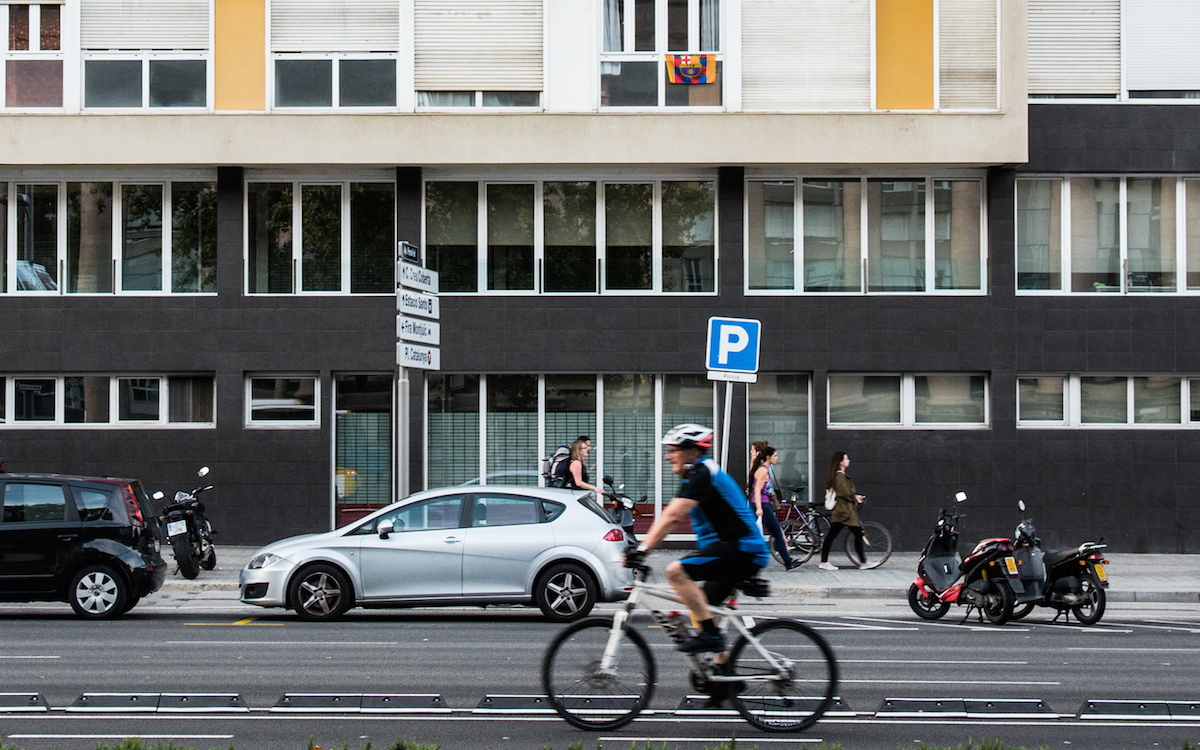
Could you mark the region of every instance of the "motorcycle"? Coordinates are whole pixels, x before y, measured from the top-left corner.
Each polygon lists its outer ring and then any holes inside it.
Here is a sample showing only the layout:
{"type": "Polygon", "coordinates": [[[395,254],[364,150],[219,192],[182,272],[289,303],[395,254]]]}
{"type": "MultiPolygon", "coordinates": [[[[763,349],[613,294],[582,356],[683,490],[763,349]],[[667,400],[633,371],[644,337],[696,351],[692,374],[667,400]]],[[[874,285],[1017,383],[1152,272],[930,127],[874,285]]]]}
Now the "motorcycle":
{"type": "MultiPolygon", "coordinates": [[[[1015,590],[1023,591],[1009,539],[985,539],[979,542],[968,556],[961,560],[958,553],[958,522],[966,515],[942,509],[934,531],[925,546],[918,561],[917,576],[907,593],[911,609],[920,617],[927,620],[939,619],[948,611],[951,603],[967,607],[964,623],[974,607],[993,624],[1003,624],[1012,617],[1015,590]]],[[[960,491],[955,497],[957,504],[966,500],[966,494],[960,491]]]]}
{"type": "MultiPolygon", "coordinates": [[[[175,556],[179,571],[186,579],[193,579],[198,576],[200,569],[211,570],[216,566],[216,556],[213,537],[216,533],[204,514],[205,506],[197,497],[200,493],[213,489],[213,485],[205,486],[201,485],[188,492],[177,492],[172,503],[164,507],[159,517],[160,524],[164,526],[175,556]]],[[[198,471],[198,476],[203,479],[210,471],[206,465],[198,471]]],[[[154,500],[161,500],[165,495],[160,491],[153,494],[154,500]]]]}
{"type": "MultiPolygon", "coordinates": [[[[615,523],[622,527],[626,535],[627,543],[636,544],[637,540],[634,534],[633,517],[635,513],[635,501],[624,493],[624,483],[614,489],[613,485],[614,479],[609,475],[604,475],[603,480],[604,484],[608,486],[609,491],[604,493],[606,507],[608,507],[615,523]]],[[[646,496],[642,496],[642,502],[646,502],[646,496]]]]}
{"type": "Polygon", "coordinates": [[[1056,609],[1055,622],[1061,616],[1068,619],[1072,613],[1080,624],[1092,626],[1102,618],[1106,604],[1105,590],[1109,585],[1102,551],[1108,546],[1102,542],[1085,542],[1076,547],[1045,554],[1032,520],[1025,517],[1026,504],[1020,499],[1018,503],[1022,516],[1014,534],[1014,553],[1024,591],[1016,596],[1016,608],[1011,619],[1015,620],[1027,616],[1037,605],[1056,609]]]}

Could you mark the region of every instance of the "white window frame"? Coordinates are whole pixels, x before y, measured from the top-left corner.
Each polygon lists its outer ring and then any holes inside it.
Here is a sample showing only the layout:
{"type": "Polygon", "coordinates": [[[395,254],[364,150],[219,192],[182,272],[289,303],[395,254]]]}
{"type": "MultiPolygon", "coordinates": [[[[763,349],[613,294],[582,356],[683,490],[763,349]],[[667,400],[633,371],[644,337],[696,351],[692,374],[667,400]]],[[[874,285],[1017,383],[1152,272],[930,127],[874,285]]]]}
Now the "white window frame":
{"type": "Polygon", "coordinates": [[[1200,396],[1200,376],[1183,373],[1056,373],[1018,374],[1017,379],[1017,427],[1023,429],[1138,430],[1163,430],[1200,429],[1200,420],[1193,421],[1191,417],[1191,397],[1194,382],[1200,396]],[[1181,381],[1180,390],[1180,423],[1137,423],[1134,384],[1136,377],[1156,377],[1177,378],[1181,381]],[[1090,377],[1104,377],[1123,378],[1126,382],[1126,422],[1084,423],[1081,418],[1082,404],[1081,380],[1090,377]],[[1064,420],[1024,420],[1020,418],[1020,380],[1041,377],[1058,377],[1064,380],[1064,420]]]}
{"type": "Polygon", "coordinates": [[[311,113],[334,112],[341,114],[355,113],[390,112],[400,111],[401,95],[401,84],[399,53],[393,52],[273,52],[270,56],[270,74],[267,81],[268,110],[280,112],[298,112],[311,113]],[[392,60],[396,67],[396,105],[364,106],[345,106],[340,104],[340,63],[345,60],[353,61],[368,60],[392,60]],[[275,64],[282,60],[331,60],[331,105],[303,106],[276,105],[276,81],[275,64]]]}
{"type": "Polygon", "coordinates": [[[273,373],[247,373],[244,378],[244,424],[247,429],[317,429],[321,427],[322,419],[321,376],[317,374],[273,373]],[[313,420],[255,420],[253,416],[252,381],[256,379],[282,379],[313,380],[314,386],[313,420]]]}
{"type": "Polygon", "coordinates": [[[61,112],[65,110],[70,77],[67,70],[67,63],[64,52],[68,45],[69,37],[65,30],[71,18],[64,0],[30,0],[29,2],[7,3],[0,3],[0,110],[12,113],[34,113],[61,112]],[[8,60],[57,60],[62,62],[62,72],[63,102],[57,107],[7,107],[7,64],[8,60]],[[9,13],[8,6],[14,4],[29,5],[30,50],[8,50],[9,28],[9,13]],[[60,7],[60,50],[40,50],[40,35],[41,5],[56,5],[60,7]]]}
{"type": "Polygon", "coordinates": [[[520,90],[501,91],[492,89],[471,91],[465,89],[461,90],[420,90],[415,92],[416,108],[421,111],[433,111],[441,113],[468,112],[478,109],[485,109],[489,111],[506,111],[539,112],[544,110],[544,91],[535,92],[520,90]],[[489,105],[484,105],[484,95],[490,93],[537,93],[539,101],[538,105],[515,105],[511,106],[489,105]],[[442,105],[426,105],[420,104],[420,97],[421,93],[471,93],[474,97],[473,104],[460,106],[442,105]]]}
{"type": "Polygon", "coordinates": [[[214,64],[211,50],[177,51],[144,50],[134,52],[88,50],[83,52],[79,75],[81,109],[86,112],[109,113],[137,112],[142,113],[187,114],[214,111],[214,64]],[[201,61],[205,63],[205,102],[204,106],[176,107],[150,106],[150,62],[159,60],[174,61],[201,61]],[[94,61],[141,61],[141,104],[137,107],[106,107],[88,106],[86,100],[86,77],[87,63],[94,61]]]}
{"type": "Polygon", "coordinates": [[[952,176],[948,175],[903,177],[875,176],[858,177],[811,175],[749,176],[744,183],[793,182],[793,277],[795,281],[793,289],[751,289],[750,284],[750,214],[749,191],[744,189],[743,212],[743,293],[747,296],[859,296],[864,295],[883,296],[986,296],[989,292],[989,261],[987,188],[986,179],[978,176],[952,176]],[[924,182],[925,188],[925,289],[920,291],[871,291],[869,283],[869,222],[870,212],[868,184],[878,180],[924,182]],[[804,273],[804,217],[803,186],[804,180],[839,182],[859,182],[862,197],[860,208],[859,289],[855,291],[806,291],[804,273]],[[979,236],[980,240],[980,287],[976,289],[936,289],[936,212],[934,184],[939,181],[962,182],[977,182],[980,186],[979,236]]]}
{"type": "Polygon", "coordinates": [[[170,375],[159,373],[125,373],[106,375],[72,374],[67,375],[27,374],[0,376],[5,381],[3,414],[0,418],[0,424],[6,429],[83,429],[87,430],[124,429],[215,429],[216,388],[214,375],[213,404],[214,421],[204,422],[169,422],[170,406],[170,375]],[[65,421],[65,379],[75,377],[99,377],[108,379],[109,421],[103,422],[69,423],[65,421]],[[16,388],[14,383],[18,380],[50,380],[55,382],[55,419],[40,421],[16,420],[15,415],[16,388]],[[157,380],[159,384],[159,414],[157,419],[148,420],[120,419],[118,380],[157,380]]]}
{"type": "Polygon", "coordinates": [[[991,374],[986,372],[919,372],[906,373],[892,372],[829,372],[825,380],[826,389],[825,398],[826,411],[824,420],[829,430],[847,429],[860,430],[985,430],[991,428],[991,374]],[[832,378],[841,376],[848,377],[900,377],[900,422],[833,422],[831,416],[830,382],[832,378]],[[944,376],[984,377],[984,422],[969,422],[916,422],[916,409],[915,377],[944,376]]]}

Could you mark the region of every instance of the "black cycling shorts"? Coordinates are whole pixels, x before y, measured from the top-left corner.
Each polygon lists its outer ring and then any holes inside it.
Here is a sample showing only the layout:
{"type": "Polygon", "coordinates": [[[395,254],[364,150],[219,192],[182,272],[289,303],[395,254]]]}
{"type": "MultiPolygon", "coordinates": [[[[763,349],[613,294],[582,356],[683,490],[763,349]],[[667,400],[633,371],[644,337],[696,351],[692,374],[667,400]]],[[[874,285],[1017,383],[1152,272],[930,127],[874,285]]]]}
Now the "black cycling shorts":
{"type": "Polygon", "coordinates": [[[741,582],[753,577],[760,569],[751,555],[738,549],[734,545],[719,541],[697,550],[679,561],[690,578],[702,583],[709,604],[720,605],[741,582]]]}

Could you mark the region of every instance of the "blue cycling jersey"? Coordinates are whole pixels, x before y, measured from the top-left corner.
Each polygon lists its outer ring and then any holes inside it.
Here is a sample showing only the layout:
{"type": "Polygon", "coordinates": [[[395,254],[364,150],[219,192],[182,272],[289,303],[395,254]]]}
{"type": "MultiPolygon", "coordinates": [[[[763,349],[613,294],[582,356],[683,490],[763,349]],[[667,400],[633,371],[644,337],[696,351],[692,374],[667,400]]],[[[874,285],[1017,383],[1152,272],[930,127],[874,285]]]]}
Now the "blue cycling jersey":
{"type": "Polygon", "coordinates": [[[699,504],[690,511],[693,528],[697,536],[697,545],[702,548],[719,540],[727,543],[752,556],[755,563],[761,567],[766,566],[770,560],[769,549],[756,523],[756,518],[738,484],[710,458],[706,458],[693,466],[681,484],[678,495],[695,501],[699,504]]]}

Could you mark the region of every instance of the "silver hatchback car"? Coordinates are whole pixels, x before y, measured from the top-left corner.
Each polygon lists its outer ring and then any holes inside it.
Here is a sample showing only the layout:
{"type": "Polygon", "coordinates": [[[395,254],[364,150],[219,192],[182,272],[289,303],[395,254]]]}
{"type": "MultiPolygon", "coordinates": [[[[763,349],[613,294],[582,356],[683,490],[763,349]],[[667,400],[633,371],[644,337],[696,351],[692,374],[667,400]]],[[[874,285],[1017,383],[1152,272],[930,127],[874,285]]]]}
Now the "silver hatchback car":
{"type": "Polygon", "coordinates": [[[372,608],[441,605],[534,604],[552,621],[566,622],[586,616],[596,602],[625,599],[632,578],[623,566],[624,534],[591,492],[575,490],[491,485],[482,487],[453,487],[418,493],[337,530],[288,538],[258,549],[240,573],[240,601],[266,607],[291,607],[304,620],[326,620],[340,616],[353,606],[372,608]]]}

